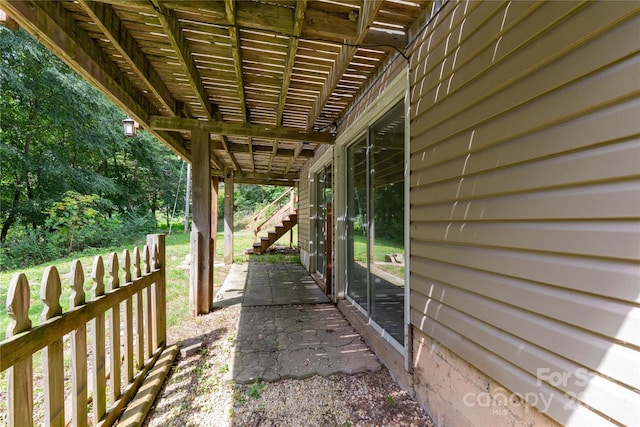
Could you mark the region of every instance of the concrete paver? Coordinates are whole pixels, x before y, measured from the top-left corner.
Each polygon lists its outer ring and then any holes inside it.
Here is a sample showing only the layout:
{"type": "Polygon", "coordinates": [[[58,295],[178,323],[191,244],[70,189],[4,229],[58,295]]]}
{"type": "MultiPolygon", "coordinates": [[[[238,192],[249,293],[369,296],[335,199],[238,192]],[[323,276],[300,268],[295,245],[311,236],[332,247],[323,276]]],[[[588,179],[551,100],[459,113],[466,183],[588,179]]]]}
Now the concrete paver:
{"type": "Polygon", "coordinates": [[[317,374],[325,376],[337,373],[353,374],[358,372],[379,370],[381,366],[376,357],[366,345],[361,337],[322,292],[300,264],[253,264],[233,265],[217,297],[216,306],[242,306],[235,345],[233,361],[226,379],[240,383],[250,383],[259,378],[265,381],[275,381],[285,378],[303,379],[317,374]]]}

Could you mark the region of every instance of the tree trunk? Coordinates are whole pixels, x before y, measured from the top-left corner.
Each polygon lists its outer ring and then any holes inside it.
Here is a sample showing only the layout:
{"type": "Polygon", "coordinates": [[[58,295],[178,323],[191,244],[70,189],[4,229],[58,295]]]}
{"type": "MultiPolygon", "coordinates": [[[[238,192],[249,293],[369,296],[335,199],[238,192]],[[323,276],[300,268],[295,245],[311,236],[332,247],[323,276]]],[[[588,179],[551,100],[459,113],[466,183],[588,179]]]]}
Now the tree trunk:
{"type": "MultiPolygon", "coordinates": [[[[9,230],[13,224],[16,218],[17,209],[19,204],[21,192],[21,187],[25,181],[27,184],[27,192],[28,198],[32,198],[33,191],[28,181],[29,169],[25,163],[24,175],[22,178],[19,174],[16,178],[16,187],[9,215],[4,223],[0,232],[0,243],[3,243],[6,239],[9,230]]],[[[39,104],[38,100],[33,100],[31,104],[31,110],[29,114],[29,120],[32,125],[37,116],[39,104]]],[[[26,135],[23,151],[26,160],[29,157],[32,138],[32,134],[30,133],[26,135]]]]}
{"type": "Polygon", "coordinates": [[[20,188],[17,184],[13,200],[12,205],[9,211],[9,215],[4,223],[0,232],[0,243],[4,243],[8,234],[9,229],[15,220],[17,210],[17,206],[19,202],[20,196],[20,188]]]}
{"type": "Polygon", "coordinates": [[[155,191],[153,193],[151,207],[151,211],[154,221],[154,228],[158,227],[157,226],[156,215],[157,207],[157,203],[158,193],[159,192],[155,191]]]}

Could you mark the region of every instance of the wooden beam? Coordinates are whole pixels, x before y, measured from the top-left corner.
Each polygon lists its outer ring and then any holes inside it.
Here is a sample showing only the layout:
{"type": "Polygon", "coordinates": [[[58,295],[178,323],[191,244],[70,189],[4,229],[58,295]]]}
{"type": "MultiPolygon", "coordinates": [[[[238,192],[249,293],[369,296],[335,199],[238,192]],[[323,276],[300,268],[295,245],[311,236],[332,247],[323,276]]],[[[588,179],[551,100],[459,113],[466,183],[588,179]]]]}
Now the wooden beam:
{"type": "Polygon", "coordinates": [[[187,79],[193,90],[198,101],[203,108],[208,119],[213,117],[212,106],[210,102],[203,83],[187,42],[174,11],[166,8],[161,0],[151,0],[157,13],[157,16],[163,27],[173,48],[175,49],[179,60],[185,71],[187,79]]]}
{"type": "MultiPolygon", "coordinates": [[[[342,17],[316,9],[307,8],[304,24],[304,37],[315,38],[320,38],[338,43],[347,42],[351,44],[357,44],[356,41],[359,37],[359,30],[358,23],[352,21],[346,16],[342,17]]],[[[382,3],[382,1],[376,0],[364,0],[361,10],[367,8],[367,3],[382,3]]]]}
{"type": "Polygon", "coordinates": [[[297,178],[294,180],[279,180],[276,178],[263,178],[257,179],[247,178],[245,179],[240,179],[235,181],[239,184],[266,185],[290,187],[295,186],[297,178]]]}
{"type": "MultiPolygon", "coordinates": [[[[276,125],[281,126],[291,79],[292,72],[296,57],[299,40],[302,31],[307,5],[307,0],[301,0],[296,3],[296,7],[293,33],[293,37],[290,37],[286,63],[284,70],[284,74],[278,105],[276,112],[276,125]]],[[[273,146],[273,152],[269,162],[268,169],[271,171],[273,161],[278,152],[278,141],[276,140],[273,146]]]]}
{"type": "Polygon", "coordinates": [[[149,11],[149,7],[150,5],[149,0],[94,0],[97,2],[108,4],[113,4],[121,6],[125,6],[131,9],[149,11]]]}
{"type": "Polygon", "coordinates": [[[163,131],[158,131],[151,129],[150,132],[156,137],[162,141],[177,155],[186,161],[191,161],[191,156],[185,147],[185,143],[180,134],[175,135],[169,132],[163,131]]]}
{"type": "Polygon", "coordinates": [[[244,86],[244,82],[242,66],[242,59],[240,43],[239,31],[236,25],[236,0],[225,0],[225,8],[227,19],[229,25],[228,29],[231,45],[231,50],[234,62],[234,67],[236,78],[236,83],[238,95],[238,100],[243,121],[248,122],[244,86]]]}
{"type": "MultiPolygon", "coordinates": [[[[262,30],[292,36],[294,30],[295,12],[292,8],[260,1],[237,1],[235,19],[237,25],[244,28],[262,30]]],[[[353,42],[357,36],[357,23],[349,20],[347,16],[340,16],[320,10],[309,8],[304,20],[304,36],[311,38],[322,38],[336,43],[353,42]]],[[[165,10],[173,10],[177,9],[198,14],[206,14],[209,22],[216,25],[228,25],[225,5],[220,1],[184,0],[152,0],[154,4],[161,3],[165,10]]],[[[104,3],[116,4],[132,9],[147,10],[148,0],[95,0],[104,3]]],[[[362,3],[371,1],[367,0],[362,3]]]]}
{"type": "MultiPolygon", "coordinates": [[[[211,176],[211,181],[212,193],[211,208],[211,216],[210,214],[211,226],[210,232],[211,238],[211,243],[212,247],[211,251],[213,255],[212,258],[212,283],[215,287],[215,270],[214,265],[216,249],[217,239],[218,211],[219,183],[219,178],[211,176]]],[[[215,298],[216,292],[214,287],[212,294],[215,298]]],[[[212,301],[213,304],[213,298],[212,301]]]]}
{"type": "Polygon", "coordinates": [[[291,8],[260,2],[237,1],[237,6],[236,21],[238,25],[258,29],[262,29],[283,34],[291,34],[294,20],[294,13],[291,8]]]}
{"type": "Polygon", "coordinates": [[[268,165],[268,171],[271,172],[274,159],[275,159],[278,149],[278,145],[279,145],[277,140],[274,140],[271,150],[271,154],[268,165]]]}
{"type": "Polygon", "coordinates": [[[307,0],[299,0],[296,5],[295,19],[292,37],[289,40],[289,44],[286,63],[284,70],[285,70],[276,114],[276,124],[281,126],[284,111],[286,103],[288,90],[290,85],[292,71],[296,56],[299,42],[299,38],[302,30],[302,25],[304,21],[305,13],[307,5],[307,0]]]}
{"type": "Polygon", "coordinates": [[[151,128],[155,130],[176,131],[182,131],[205,130],[212,134],[235,136],[241,136],[271,138],[282,140],[306,142],[321,144],[335,144],[335,138],[331,133],[325,132],[305,131],[301,129],[287,127],[235,122],[208,121],[193,119],[175,117],[153,116],[150,119],[151,128]]]}
{"type": "Polygon", "coordinates": [[[17,31],[19,28],[19,24],[9,16],[6,13],[6,12],[0,9],[0,25],[13,31],[17,31]]]}
{"type": "Polygon", "coordinates": [[[149,88],[163,106],[173,115],[178,115],[178,107],[176,101],[156,71],[151,65],[146,56],[134,41],[128,31],[112,8],[108,5],[88,0],[79,0],[79,3],[116,50],[121,54],[123,58],[130,66],[132,70],[149,88]]]}
{"type": "MultiPolygon", "coordinates": [[[[252,155],[256,153],[271,153],[272,149],[270,146],[250,144],[234,143],[229,144],[229,151],[233,153],[244,153],[252,155]]],[[[279,147],[275,156],[282,157],[296,157],[313,158],[315,151],[312,149],[301,150],[296,155],[296,151],[297,150],[279,147]]],[[[219,143],[212,142],[211,148],[215,150],[220,150],[225,148],[219,143]]],[[[300,143],[301,147],[305,144],[300,143]]]]}
{"type": "MultiPolygon", "coordinates": [[[[230,148],[231,144],[228,139],[226,135],[220,135],[220,136],[224,150],[227,152],[236,170],[241,170],[241,168],[230,148]]],[[[214,112],[214,119],[222,123],[222,116],[220,110],[216,104],[212,104],[212,108],[214,112]]],[[[218,166],[219,169],[225,169],[222,167],[218,166]]]]}
{"type": "Polygon", "coordinates": [[[191,246],[192,267],[191,276],[191,311],[193,315],[209,313],[213,299],[213,264],[211,238],[211,203],[212,199],[211,186],[209,137],[208,132],[200,130],[192,133],[192,198],[198,203],[193,203],[193,215],[191,246]]]}
{"type": "Polygon", "coordinates": [[[74,19],[64,7],[62,2],[54,1],[3,1],[2,6],[17,22],[84,78],[108,97],[121,108],[126,111],[139,123],[147,123],[152,108],[142,92],[136,88],[119,68],[102,50],[97,44],[81,27],[77,25],[74,19]]]}
{"type": "Polygon", "coordinates": [[[249,137],[249,142],[248,149],[250,158],[251,166],[251,171],[254,172],[255,172],[255,162],[253,150],[253,138],[249,137]]]}
{"type": "MultiPolygon", "coordinates": [[[[312,130],[313,126],[319,117],[328,101],[357,52],[357,46],[343,46],[337,60],[332,68],[331,72],[320,94],[308,115],[307,129],[312,130]]],[[[361,44],[367,34],[369,28],[373,22],[383,4],[383,0],[368,0],[363,2],[358,19],[356,35],[353,45],[357,45],[361,44]]]]}
{"type": "MultiPolygon", "coordinates": [[[[288,173],[288,172],[293,165],[296,159],[301,155],[303,151],[304,145],[302,142],[298,142],[296,145],[295,149],[293,151],[293,155],[289,160],[286,168],[285,169],[285,174],[288,173]]],[[[314,152],[315,155],[315,149],[313,152],[314,152]]]]}
{"type": "MultiPolygon", "coordinates": [[[[285,34],[291,34],[293,26],[293,10],[290,8],[268,3],[248,1],[237,1],[235,7],[235,22],[238,26],[255,29],[259,29],[274,32],[285,34]]],[[[213,24],[228,25],[226,7],[222,2],[206,1],[175,0],[173,1],[164,1],[163,3],[167,9],[174,9],[178,8],[193,13],[207,13],[207,18],[220,17],[211,21],[213,24]]]]}
{"type": "Polygon", "coordinates": [[[234,231],[233,227],[234,219],[234,174],[228,171],[224,179],[225,185],[224,208],[224,247],[223,251],[224,263],[228,265],[233,263],[233,249],[234,231]]]}
{"type": "MultiPolygon", "coordinates": [[[[252,172],[242,172],[234,175],[234,183],[270,185],[289,186],[293,186],[299,177],[297,174],[290,173],[284,174],[262,173],[252,172]]],[[[225,172],[218,170],[212,170],[210,175],[222,178],[226,177],[225,172]]]]}

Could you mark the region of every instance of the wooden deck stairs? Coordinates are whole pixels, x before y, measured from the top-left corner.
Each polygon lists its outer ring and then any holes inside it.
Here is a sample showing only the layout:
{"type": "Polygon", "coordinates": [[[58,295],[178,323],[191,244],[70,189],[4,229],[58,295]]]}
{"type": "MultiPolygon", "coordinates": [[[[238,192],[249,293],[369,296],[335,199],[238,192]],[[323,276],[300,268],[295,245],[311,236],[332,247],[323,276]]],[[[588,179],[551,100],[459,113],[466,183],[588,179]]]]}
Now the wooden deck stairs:
{"type": "Polygon", "coordinates": [[[274,229],[268,231],[267,236],[262,236],[258,242],[254,242],[253,247],[247,251],[250,254],[258,255],[262,254],[277,241],[297,224],[298,220],[297,212],[295,211],[283,218],[280,223],[276,224],[274,229]]]}
{"type": "Polygon", "coordinates": [[[253,225],[254,239],[253,247],[244,252],[248,254],[258,255],[262,254],[285,234],[290,231],[298,223],[298,219],[296,207],[297,200],[295,194],[295,189],[291,188],[289,191],[285,192],[279,197],[250,219],[253,225]],[[258,234],[264,230],[269,230],[266,236],[258,238],[258,234]],[[275,209],[275,213],[271,214],[272,213],[275,209]]]}

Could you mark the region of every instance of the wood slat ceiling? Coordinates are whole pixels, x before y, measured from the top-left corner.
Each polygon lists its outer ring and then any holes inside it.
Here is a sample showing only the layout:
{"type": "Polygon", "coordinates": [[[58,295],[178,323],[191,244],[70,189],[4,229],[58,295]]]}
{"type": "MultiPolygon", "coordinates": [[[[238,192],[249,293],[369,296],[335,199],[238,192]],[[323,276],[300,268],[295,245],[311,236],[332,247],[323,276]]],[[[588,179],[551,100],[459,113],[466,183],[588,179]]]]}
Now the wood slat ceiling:
{"type": "Polygon", "coordinates": [[[212,173],[223,175],[232,169],[237,182],[260,182],[290,185],[319,145],[334,143],[333,124],[339,123],[348,108],[388,61],[407,47],[409,30],[433,8],[432,0],[300,0],[192,1],[136,0],[18,1],[0,0],[0,7],[149,130],[184,158],[190,159],[190,129],[208,129],[211,135],[212,173]]]}

